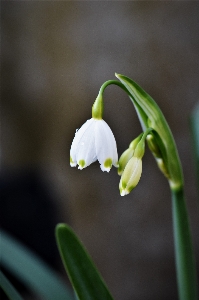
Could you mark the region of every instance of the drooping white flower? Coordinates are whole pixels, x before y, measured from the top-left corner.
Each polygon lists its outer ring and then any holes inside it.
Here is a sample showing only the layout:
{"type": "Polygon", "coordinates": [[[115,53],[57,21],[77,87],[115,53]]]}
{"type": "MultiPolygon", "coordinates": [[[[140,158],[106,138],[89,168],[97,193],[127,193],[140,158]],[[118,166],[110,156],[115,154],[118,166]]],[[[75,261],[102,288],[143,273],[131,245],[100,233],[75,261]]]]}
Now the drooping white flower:
{"type": "Polygon", "coordinates": [[[118,167],[118,158],[116,142],[113,133],[108,125],[103,119],[99,119],[91,118],[85,122],[79,130],[77,130],[71,146],[70,153],[70,164],[73,168],[78,164],[80,170],[88,166],[97,160],[99,161],[102,171],[106,171],[109,172],[112,166],[118,167]]]}

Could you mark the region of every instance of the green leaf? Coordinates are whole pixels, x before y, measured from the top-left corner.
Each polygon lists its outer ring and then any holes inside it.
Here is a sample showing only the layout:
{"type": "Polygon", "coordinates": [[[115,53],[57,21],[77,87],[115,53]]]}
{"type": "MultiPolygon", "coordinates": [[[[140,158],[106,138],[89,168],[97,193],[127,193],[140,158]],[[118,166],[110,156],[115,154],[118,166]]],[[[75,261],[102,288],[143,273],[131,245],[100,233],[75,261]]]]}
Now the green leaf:
{"type": "MultiPolygon", "coordinates": [[[[191,129],[191,134],[193,147],[194,163],[195,170],[198,184],[199,182],[199,102],[193,111],[191,115],[190,121],[191,129]]],[[[199,185],[197,185],[198,187],[198,193],[199,191],[199,185]]]]}
{"type": "Polygon", "coordinates": [[[58,246],[62,260],[67,272],[72,285],[77,295],[79,300],[113,300],[113,299],[104,282],[102,278],[99,274],[93,262],[82,244],[77,237],[73,231],[68,225],[64,224],[58,224],[56,228],[56,237],[58,246]]]}
{"type": "Polygon", "coordinates": [[[19,293],[18,293],[14,287],[9,281],[4,274],[0,271],[0,286],[3,290],[9,299],[14,300],[22,300],[22,298],[19,293]]]}
{"type": "Polygon", "coordinates": [[[1,231],[1,264],[19,279],[31,290],[42,297],[42,299],[55,300],[73,300],[72,294],[66,286],[60,277],[40,259],[33,253],[11,237],[3,231],[1,231]]]}

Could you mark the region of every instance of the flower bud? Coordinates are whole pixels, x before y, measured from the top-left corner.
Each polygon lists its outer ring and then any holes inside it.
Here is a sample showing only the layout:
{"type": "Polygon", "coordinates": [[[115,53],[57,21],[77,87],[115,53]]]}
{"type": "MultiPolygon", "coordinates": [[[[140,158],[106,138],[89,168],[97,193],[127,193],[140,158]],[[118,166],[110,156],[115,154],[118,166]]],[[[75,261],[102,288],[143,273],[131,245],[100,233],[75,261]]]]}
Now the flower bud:
{"type": "Polygon", "coordinates": [[[129,160],[133,157],[135,149],[139,142],[143,134],[143,133],[141,134],[131,142],[128,149],[123,152],[119,160],[118,175],[122,175],[123,172],[129,160]]]}
{"type": "Polygon", "coordinates": [[[134,189],[138,183],[140,179],[142,171],[142,161],[141,159],[136,157],[132,157],[127,164],[121,177],[119,188],[121,196],[122,196],[126,195],[130,193],[132,189],[134,189]]]}
{"type": "Polygon", "coordinates": [[[147,139],[148,146],[151,151],[155,157],[160,158],[162,156],[160,152],[160,150],[152,134],[148,134],[146,139],[147,139]]]}

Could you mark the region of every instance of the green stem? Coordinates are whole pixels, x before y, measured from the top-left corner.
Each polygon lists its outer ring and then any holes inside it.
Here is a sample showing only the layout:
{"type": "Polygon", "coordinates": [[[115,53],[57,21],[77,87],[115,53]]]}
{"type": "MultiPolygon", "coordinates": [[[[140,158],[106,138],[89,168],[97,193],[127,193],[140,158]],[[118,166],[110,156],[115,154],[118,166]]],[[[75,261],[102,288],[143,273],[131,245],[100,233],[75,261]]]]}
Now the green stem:
{"type": "Polygon", "coordinates": [[[99,94],[103,94],[104,91],[107,86],[112,84],[116,85],[120,87],[125,91],[126,91],[129,96],[130,93],[129,92],[124,85],[120,82],[116,80],[109,80],[104,83],[103,84],[100,89],[99,92],[99,94]]]}
{"type": "Polygon", "coordinates": [[[105,88],[109,85],[113,84],[117,85],[127,92],[128,94],[128,91],[124,86],[123,84],[115,80],[108,80],[102,85],[100,89],[97,97],[92,107],[92,118],[100,120],[103,118],[103,107],[104,109],[103,100],[103,95],[105,88]]]}
{"type": "Polygon", "coordinates": [[[172,195],[172,200],[173,222],[174,239],[176,262],[176,267],[178,287],[179,299],[182,300],[197,300],[197,284],[195,263],[192,243],[187,210],[185,201],[183,188],[176,191],[171,189],[172,195]]]}

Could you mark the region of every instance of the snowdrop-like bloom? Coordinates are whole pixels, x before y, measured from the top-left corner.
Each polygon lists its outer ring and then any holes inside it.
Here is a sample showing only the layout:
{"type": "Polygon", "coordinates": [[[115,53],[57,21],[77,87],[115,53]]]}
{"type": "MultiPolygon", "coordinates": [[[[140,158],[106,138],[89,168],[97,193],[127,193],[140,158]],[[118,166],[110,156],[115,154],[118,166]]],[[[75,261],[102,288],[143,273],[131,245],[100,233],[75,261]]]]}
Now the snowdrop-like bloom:
{"type": "Polygon", "coordinates": [[[112,166],[118,167],[118,158],[116,142],[113,134],[110,128],[106,122],[102,119],[91,118],[85,122],[79,130],[77,130],[71,146],[70,153],[70,166],[75,167],[78,163],[79,167],[77,167],[81,170],[97,160],[98,160],[100,164],[101,170],[109,172],[112,166]]]}

